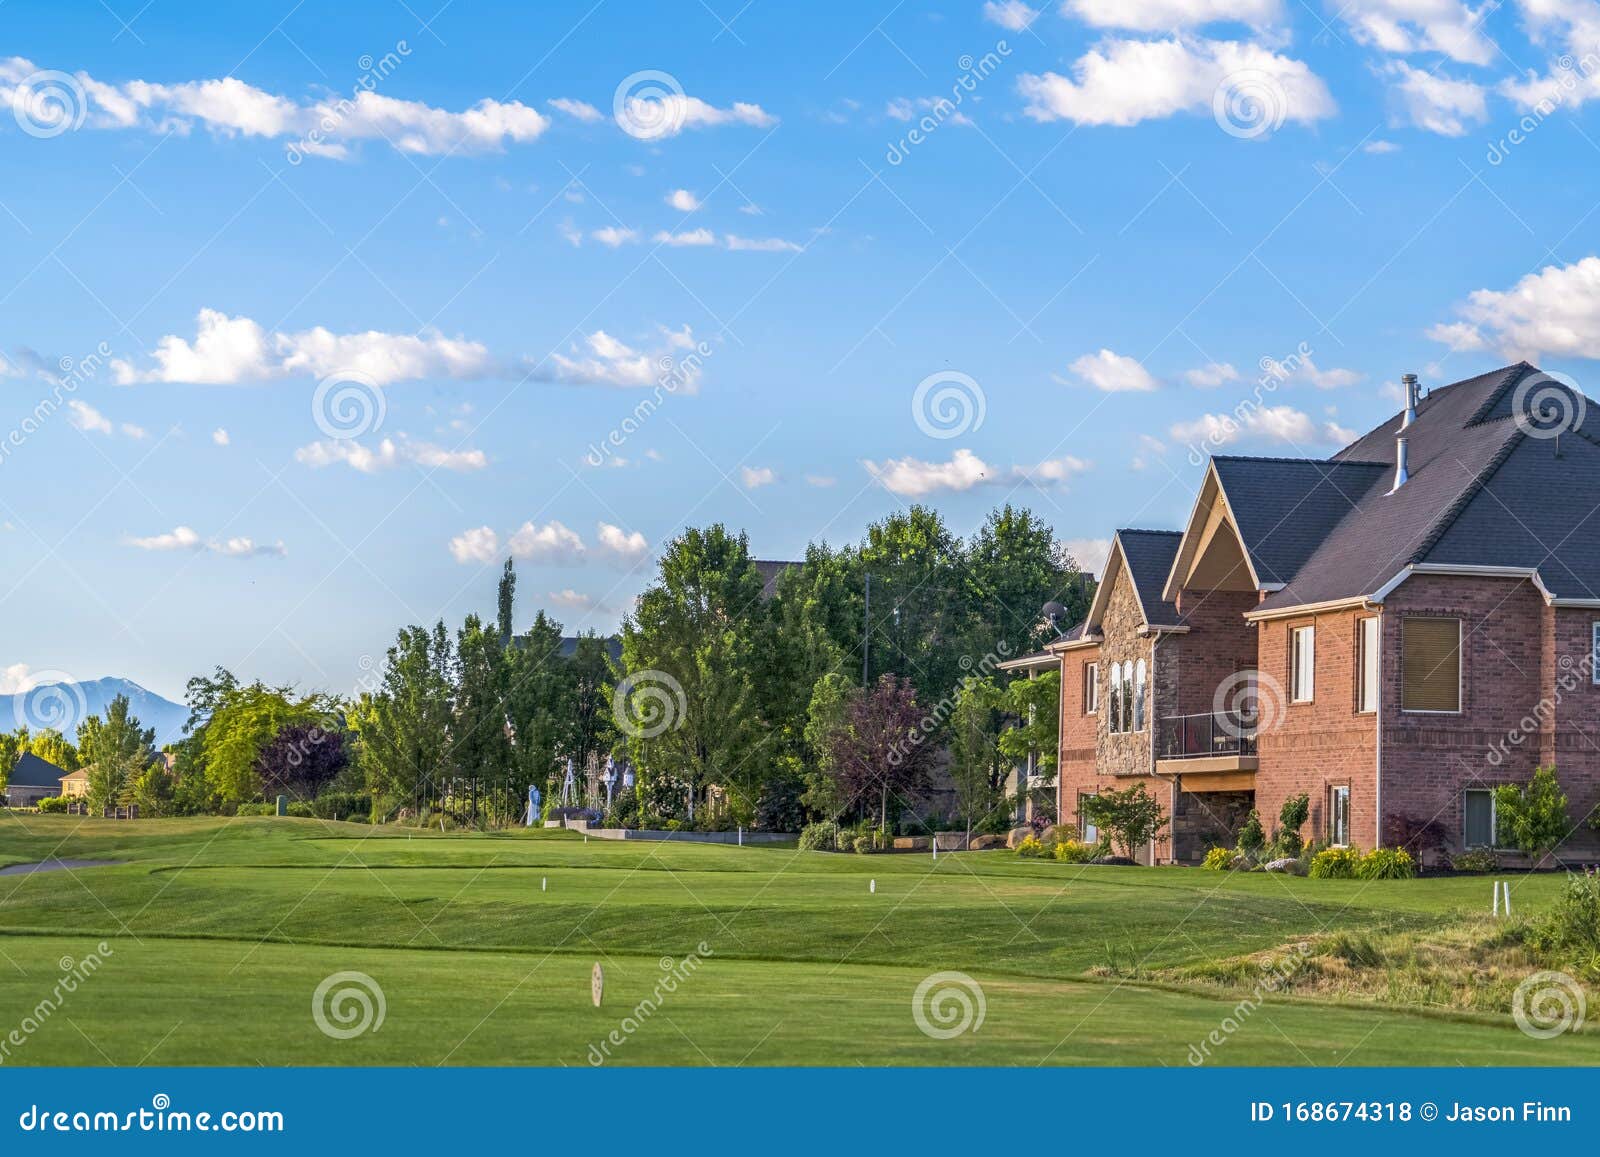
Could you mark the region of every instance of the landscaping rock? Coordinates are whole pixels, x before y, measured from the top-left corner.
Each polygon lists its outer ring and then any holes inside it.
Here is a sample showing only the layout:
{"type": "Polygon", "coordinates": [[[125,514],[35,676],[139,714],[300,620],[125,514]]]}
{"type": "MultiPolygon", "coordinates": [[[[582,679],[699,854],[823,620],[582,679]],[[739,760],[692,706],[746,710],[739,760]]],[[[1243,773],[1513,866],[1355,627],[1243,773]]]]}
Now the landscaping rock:
{"type": "Polygon", "coordinates": [[[1272,860],[1263,865],[1263,871],[1289,874],[1299,874],[1299,859],[1291,857],[1272,860]]]}
{"type": "Polygon", "coordinates": [[[1058,838],[1057,826],[1052,824],[1044,828],[1039,837],[1042,843],[1048,847],[1062,841],[1058,838]]]}
{"type": "Polygon", "coordinates": [[[1006,847],[1013,849],[1026,838],[1033,835],[1033,829],[1029,826],[1022,826],[1011,829],[1006,836],[1006,847]]]}
{"type": "Polygon", "coordinates": [[[1125,866],[1135,866],[1135,861],[1129,857],[1113,855],[1107,855],[1094,858],[1088,862],[1094,865],[1125,866]]]}
{"type": "Polygon", "coordinates": [[[998,835],[987,834],[973,837],[969,846],[969,850],[986,850],[1003,845],[1003,838],[998,835]]]}
{"type": "Polygon", "coordinates": [[[932,844],[928,837],[898,837],[894,839],[893,846],[895,850],[928,850],[932,844]]]}
{"type": "Polygon", "coordinates": [[[967,850],[967,840],[965,831],[954,831],[950,832],[937,832],[934,837],[938,851],[960,851],[967,850]]]}

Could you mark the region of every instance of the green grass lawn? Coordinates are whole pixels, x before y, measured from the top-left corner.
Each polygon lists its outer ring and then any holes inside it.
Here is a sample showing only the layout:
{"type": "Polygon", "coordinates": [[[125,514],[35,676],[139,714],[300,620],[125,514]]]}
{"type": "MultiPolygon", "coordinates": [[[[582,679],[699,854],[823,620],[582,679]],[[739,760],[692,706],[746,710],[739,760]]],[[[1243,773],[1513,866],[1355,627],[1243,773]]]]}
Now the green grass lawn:
{"type": "MultiPolygon", "coordinates": [[[[608,1064],[1189,1064],[1190,1046],[1231,1024],[1211,1053],[1220,1064],[1600,1064],[1600,1033],[1531,1040],[1506,1017],[1415,1006],[1273,996],[1240,1012],[1241,992],[1170,984],[1171,971],[1278,947],[1329,931],[1426,935],[1489,907],[1489,881],[1477,878],[1363,883],[1165,869],[1073,867],[995,852],[940,856],[850,856],[771,848],[599,841],[561,832],[455,835],[285,819],[114,822],[0,813],[0,866],[54,857],[127,861],[117,866],[0,877],[0,1038],[52,992],[64,958],[81,961],[104,939],[112,951],[4,1064],[584,1064],[614,1029],[608,1064]],[[346,970],[368,974],[387,1003],[382,1028],[342,1041],[323,1034],[312,1018],[313,992],[325,977],[346,970]],[[913,993],[931,972],[966,972],[983,991],[982,1027],[947,1040],[924,1035],[913,1017],[913,993]],[[629,1027],[621,1025],[662,976],[661,959],[700,953],[700,966],[629,1027]],[[603,1007],[592,1007],[589,975],[598,960],[608,975],[603,1007]]],[[[1542,875],[1514,883],[1519,910],[1548,905],[1561,881],[1542,875]]]]}

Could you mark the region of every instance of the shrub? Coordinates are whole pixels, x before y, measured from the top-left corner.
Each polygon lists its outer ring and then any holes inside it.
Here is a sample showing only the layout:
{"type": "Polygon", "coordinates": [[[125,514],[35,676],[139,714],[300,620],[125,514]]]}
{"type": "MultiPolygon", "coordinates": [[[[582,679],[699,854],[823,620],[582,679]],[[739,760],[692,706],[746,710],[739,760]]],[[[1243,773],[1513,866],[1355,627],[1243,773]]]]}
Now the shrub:
{"type": "Polygon", "coordinates": [[[1309,797],[1306,792],[1286,799],[1280,811],[1280,828],[1274,841],[1274,848],[1280,858],[1298,857],[1303,849],[1303,841],[1300,832],[1309,815],[1309,797]]]}
{"type": "Polygon", "coordinates": [[[1238,850],[1251,859],[1258,858],[1266,844],[1265,835],[1258,811],[1253,808],[1239,830],[1236,841],[1238,850]]]}
{"type": "Polygon", "coordinates": [[[239,804],[235,814],[239,816],[270,816],[276,814],[276,805],[260,802],[248,802],[239,804]]]}
{"type": "Polygon", "coordinates": [[[663,830],[676,832],[685,830],[685,825],[683,821],[675,818],[666,821],[663,830]]]}
{"type": "Polygon", "coordinates": [[[1527,934],[1527,944],[1543,954],[1592,961],[1600,945],[1600,877],[1585,875],[1569,875],[1565,886],[1554,907],[1532,923],[1527,934]]]}
{"type": "Polygon", "coordinates": [[[839,830],[838,825],[831,821],[822,821],[805,826],[799,838],[799,849],[805,851],[836,851],[839,830]]]}
{"type": "Polygon", "coordinates": [[[862,834],[854,837],[853,846],[855,853],[860,854],[870,854],[874,849],[874,842],[872,834],[862,834]]]}
{"type": "Polygon", "coordinates": [[[1068,839],[1055,844],[1053,852],[1054,858],[1060,862],[1076,864],[1086,863],[1095,857],[1099,850],[1095,845],[1090,845],[1074,839],[1068,839]]]}
{"type": "Polygon", "coordinates": [[[1158,835],[1168,822],[1159,800],[1148,792],[1142,782],[1120,791],[1102,791],[1096,795],[1084,797],[1080,806],[1083,816],[1122,847],[1127,857],[1131,858],[1135,851],[1158,835]]]}
{"type": "Polygon", "coordinates": [[[1213,847],[1207,853],[1202,864],[1203,869],[1221,871],[1230,870],[1241,867],[1245,859],[1241,852],[1223,847],[1213,847]]]}
{"type": "Polygon", "coordinates": [[[1361,857],[1357,870],[1358,877],[1365,880],[1407,879],[1416,875],[1416,866],[1413,857],[1403,849],[1378,848],[1361,857]]]}
{"type": "Polygon", "coordinates": [[[1015,849],[1017,854],[1021,858],[1040,858],[1045,854],[1044,845],[1036,836],[1030,834],[1020,841],[1015,849]]]}
{"type": "Polygon", "coordinates": [[[65,797],[46,797],[40,799],[37,804],[38,810],[43,813],[66,813],[68,801],[65,797]]]}
{"type": "Polygon", "coordinates": [[[358,815],[365,817],[371,810],[371,798],[365,794],[354,792],[326,792],[310,803],[312,816],[320,819],[337,820],[348,820],[358,815]]]}
{"type": "Polygon", "coordinates": [[[1511,845],[1531,856],[1536,864],[1565,838],[1573,828],[1567,810],[1567,797],[1562,793],[1553,767],[1540,767],[1535,770],[1532,780],[1525,787],[1512,784],[1502,785],[1495,790],[1496,813],[1501,834],[1511,845]]]}
{"type": "Polygon", "coordinates": [[[1492,849],[1480,848],[1452,855],[1450,859],[1450,866],[1454,871],[1469,873],[1481,873],[1494,871],[1498,865],[1498,858],[1492,849]]]}
{"type": "Polygon", "coordinates": [[[1331,847],[1317,853],[1311,860],[1308,875],[1315,879],[1351,879],[1357,877],[1362,860],[1361,854],[1355,849],[1350,847],[1331,847]]]}
{"type": "Polygon", "coordinates": [[[313,808],[308,802],[297,800],[288,803],[285,810],[287,816],[297,818],[314,818],[313,808]]]}

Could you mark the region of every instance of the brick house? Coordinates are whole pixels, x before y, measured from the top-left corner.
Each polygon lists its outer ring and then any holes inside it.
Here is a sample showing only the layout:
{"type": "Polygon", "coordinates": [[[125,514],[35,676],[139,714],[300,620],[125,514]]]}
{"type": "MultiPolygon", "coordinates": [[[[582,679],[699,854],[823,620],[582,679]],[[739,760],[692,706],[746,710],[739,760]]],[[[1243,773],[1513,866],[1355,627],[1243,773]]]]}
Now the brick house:
{"type": "Polygon", "coordinates": [[[1585,821],[1600,799],[1600,421],[1586,422],[1587,399],[1524,362],[1419,395],[1414,376],[1405,376],[1406,409],[1326,460],[1213,456],[1182,531],[1119,530],[1086,620],[1048,645],[1062,669],[1060,816],[1082,827],[1081,796],[1142,781],[1163,801],[1172,823],[1141,860],[1195,862],[1214,844],[1228,844],[1252,807],[1270,831],[1285,799],[1304,791],[1312,802],[1305,837],[1359,847],[1406,846],[1425,861],[1495,842],[1494,786],[1527,780],[1536,766],[1555,764],[1577,828],[1560,851],[1568,859],[1594,858],[1600,844],[1585,821]]]}

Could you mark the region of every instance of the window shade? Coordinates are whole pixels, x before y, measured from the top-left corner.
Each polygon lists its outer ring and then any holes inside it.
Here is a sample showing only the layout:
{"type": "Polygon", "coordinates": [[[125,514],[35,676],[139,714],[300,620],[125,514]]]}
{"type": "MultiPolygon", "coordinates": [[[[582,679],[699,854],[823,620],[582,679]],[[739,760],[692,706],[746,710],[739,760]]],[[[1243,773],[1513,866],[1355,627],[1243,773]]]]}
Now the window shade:
{"type": "Polygon", "coordinates": [[[1456,712],[1460,710],[1460,619],[1405,618],[1402,623],[1402,709],[1410,711],[1456,712]]]}

